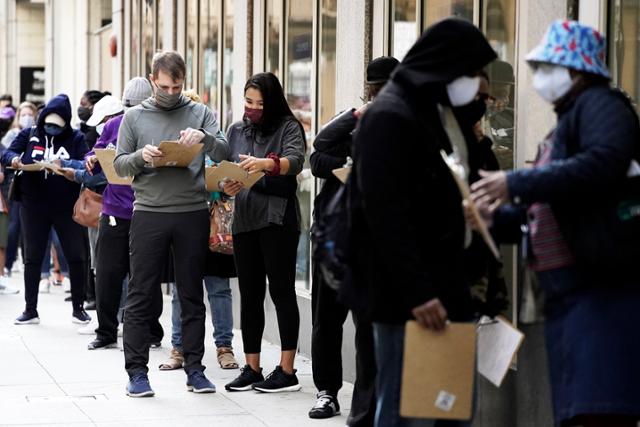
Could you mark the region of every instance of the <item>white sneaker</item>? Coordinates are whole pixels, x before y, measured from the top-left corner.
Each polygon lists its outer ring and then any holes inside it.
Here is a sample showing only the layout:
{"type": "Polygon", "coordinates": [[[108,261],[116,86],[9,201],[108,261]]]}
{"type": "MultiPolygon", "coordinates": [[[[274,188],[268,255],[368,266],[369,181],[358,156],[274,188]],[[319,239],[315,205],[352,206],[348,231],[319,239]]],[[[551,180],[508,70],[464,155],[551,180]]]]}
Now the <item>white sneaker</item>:
{"type": "Polygon", "coordinates": [[[65,277],[62,282],[63,290],[65,293],[69,293],[71,290],[70,280],[66,277],[65,277]]]}
{"type": "Polygon", "coordinates": [[[97,327],[97,323],[91,322],[82,327],[81,327],[77,330],[78,334],[85,335],[95,335],[95,331],[97,327]]]}
{"type": "Polygon", "coordinates": [[[50,293],[50,290],[51,282],[49,278],[44,278],[40,280],[39,287],[39,293],[50,293]]]}
{"type": "Polygon", "coordinates": [[[5,284],[5,280],[4,278],[0,278],[0,294],[15,294],[19,293],[19,289],[13,288],[5,284]]]}

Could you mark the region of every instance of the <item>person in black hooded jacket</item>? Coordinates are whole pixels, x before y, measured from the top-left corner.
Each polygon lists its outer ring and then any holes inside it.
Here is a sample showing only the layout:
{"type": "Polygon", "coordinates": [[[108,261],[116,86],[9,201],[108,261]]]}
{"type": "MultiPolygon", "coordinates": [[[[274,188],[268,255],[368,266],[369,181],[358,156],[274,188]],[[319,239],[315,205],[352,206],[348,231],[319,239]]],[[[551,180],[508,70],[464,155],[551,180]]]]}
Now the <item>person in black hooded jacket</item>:
{"type": "Polygon", "coordinates": [[[446,128],[467,129],[474,124],[463,121],[455,111],[477,100],[480,81],[479,72],[497,56],[477,27],[458,19],[445,19],[429,28],[412,47],[394,73],[391,80],[362,117],[354,141],[357,185],[361,200],[364,223],[358,237],[360,251],[367,251],[361,271],[367,274],[371,289],[371,306],[374,325],[375,349],[378,370],[376,384],[377,403],[375,426],[421,425],[434,426],[434,420],[410,420],[400,417],[399,408],[405,322],[414,318],[424,327],[439,331],[446,327],[446,320],[469,321],[472,317],[469,289],[464,277],[464,249],[466,229],[459,191],[447,166],[440,155],[440,150],[458,155],[467,173],[475,161],[473,148],[478,143],[467,137],[448,138],[446,128]]]}
{"type": "MultiPolygon", "coordinates": [[[[78,197],[80,188],[78,184],[47,171],[31,172],[22,171],[19,180],[19,193],[22,206],[20,215],[25,243],[25,290],[26,310],[15,320],[16,324],[39,324],[37,305],[41,266],[45,253],[50,230],[54,227],[59,237],[69,265],[73,309],[72,316],[73,323],[87,324],[91,319],[83,309],[84,293],[86,278],[86,263],[87,241],[83,228],[72,219],[74,205],[78,197]]],[[[2,156],[2,163],[15,169],[41,161],[66,160],[82,160],[88,151],[84,136],[80,131],[70,128],[71,106],[67,95],[60,94],[50,100],[40,114],[36,127],[23,129],[2,156]]]]}
{"type": "MultiPolygon", "coordinates": [[[[312,293],[312,363],[314,383],[318,390],[317,401],[309,413],[310,418],[328,418],[341,413],[337,395],[343,383],[341,350],[342,346],[343,326],[350,309],[341,302],[338,293],[327,284],[317,263],[314,258],[312,293]]],[[[340,113],[324,126],[314,140],[314,150],[310,158],[311,169],[314,176],[325,180],[319,193],[314,200],[314,222],[326,212],[328,204],[335,195],[342,184],[332,173],[334,169],[342,167],[351,155],[352,135],[359,118],[370,104],[366,103],[358,109],[353,108],[340,113]]],[[[351,427],[372,425],[375,412],[375,362],[373,352],[373,333],[371,323],[365,314],[353,312],[353,317],[356,327],[355,341],[356,353],[356,375],[350,413],[346,424],[351,427]]],[[[366,80],[368,95],[373,99],[386,83],[399,61],[393,57],[381,57],[373,60],[367,67],[366,80]]]]}

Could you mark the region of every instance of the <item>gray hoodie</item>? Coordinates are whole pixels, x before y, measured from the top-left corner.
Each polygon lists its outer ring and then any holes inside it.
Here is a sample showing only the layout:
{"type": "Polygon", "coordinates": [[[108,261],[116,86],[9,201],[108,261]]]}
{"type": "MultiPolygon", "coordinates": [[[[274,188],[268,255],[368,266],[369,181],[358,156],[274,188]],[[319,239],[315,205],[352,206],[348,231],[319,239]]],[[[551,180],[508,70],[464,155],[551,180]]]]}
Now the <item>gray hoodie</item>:
{"type": "Polygon", "coordinates": [[[130,109],[126,112],[119,131],[116,157],[114,163],[116,172],[121,176],[134,176],[132,187],[135,193],[134,210],[170,213],[189,212],[207,208],[207,193],[204,179],[205,153],[216,162],[228,158],[229,146],[211,110],[203,104],[193,102],[183,96],[175,107],[168,110],[159,108],[154,99],[150,98],[139,105],[130,109]],[[162,140],[178,140],[181,131],[189,127],[205,132],[203,149],[187,168],[167,167],[153,168],[142,159],[142,149],[146,144],[159,145],[162,140]]]}

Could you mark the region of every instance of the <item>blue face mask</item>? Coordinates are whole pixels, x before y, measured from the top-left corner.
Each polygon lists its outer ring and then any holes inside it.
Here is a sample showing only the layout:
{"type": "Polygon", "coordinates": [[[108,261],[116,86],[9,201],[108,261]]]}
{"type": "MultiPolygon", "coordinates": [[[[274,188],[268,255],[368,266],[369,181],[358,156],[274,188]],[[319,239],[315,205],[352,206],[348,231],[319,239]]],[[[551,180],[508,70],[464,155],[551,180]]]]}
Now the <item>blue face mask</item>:
{"type": "Polygon", "coordinates": [[[48,135],[53,136],[57,136],[61,134],[64,130],[65,129],[57,125],[49,123],[44,124],[44,130],[48,135]]]}

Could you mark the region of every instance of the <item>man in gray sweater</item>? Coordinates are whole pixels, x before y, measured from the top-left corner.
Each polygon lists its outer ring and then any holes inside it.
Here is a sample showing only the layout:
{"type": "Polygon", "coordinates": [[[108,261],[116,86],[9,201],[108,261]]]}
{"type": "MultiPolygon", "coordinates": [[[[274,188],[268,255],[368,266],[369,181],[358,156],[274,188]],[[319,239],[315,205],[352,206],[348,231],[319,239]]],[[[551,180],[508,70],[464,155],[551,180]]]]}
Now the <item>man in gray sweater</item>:
{"type": "Polygon", "coordinates": [[[204,157],[206,153],[215,161],[227,159],[229,147],[211,110],[182,96],[182,92],[186,69],[184,61],[177,52],[162,52],[154,56],[150,78],[154,88],[154,96],[127,111],[120,127],[114,167],[120,176],[134,176],[133,187],[135,194],[134,210],[130,230],[130,252],[131,274],[125,314],[124,337],[125,367],[129,376],[127,395],[134,397],[154,396],[147,377],[149,352],[149,321],[154,312],[152,304],[161,282],[164,268],[172,249],[174,256],[175,275],[182,311],[183,346],[188,390],[199,393],[214,392],[216,387],[202,374],[205,368],[201,362],[204,354],[205,312],[202,280],[209,235],[209,219],[204,178],[204,157]],[[202,143],[203,149],[188,167],[153,167],[153,160],[163,155],[157,146],[164,140],[175,140],[187,146],[202,143]]]}

